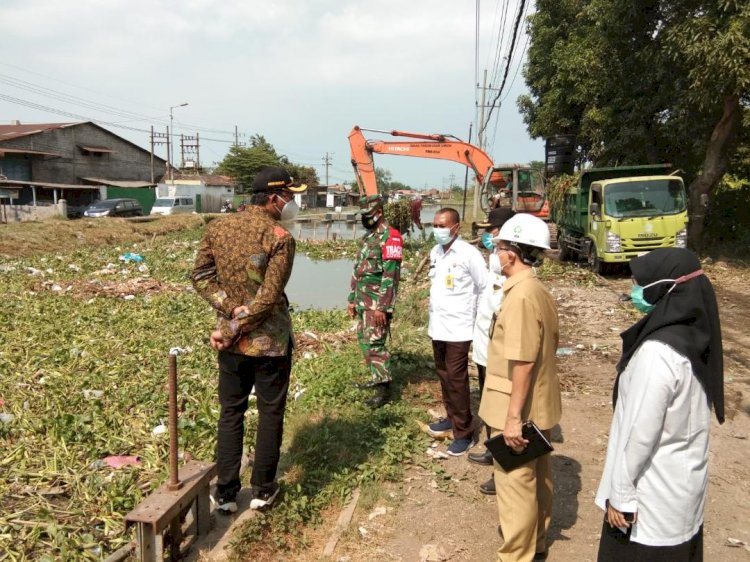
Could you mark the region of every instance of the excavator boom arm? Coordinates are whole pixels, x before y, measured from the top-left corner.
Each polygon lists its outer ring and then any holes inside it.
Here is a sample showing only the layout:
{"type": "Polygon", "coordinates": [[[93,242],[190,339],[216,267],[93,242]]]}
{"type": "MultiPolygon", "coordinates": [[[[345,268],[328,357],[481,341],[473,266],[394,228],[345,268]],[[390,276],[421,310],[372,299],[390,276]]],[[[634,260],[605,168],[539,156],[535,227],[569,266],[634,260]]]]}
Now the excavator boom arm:
{"type": "Polygon", "coordinates": [[[391,131],[390,135],[420,139],[420,141],[367,141],[360,128],[355,126],[349,135],[352,163],[361,195],[370,195],[378,193],[375,177],[375,169],[372,153],[435,159],[457,162],[471,168],[480,183],[486,174],[493,166],[492,160],[484,151],[477,147],[459,140],[450,140],[447,135],[431,135],[398,131],[391,131]]]}

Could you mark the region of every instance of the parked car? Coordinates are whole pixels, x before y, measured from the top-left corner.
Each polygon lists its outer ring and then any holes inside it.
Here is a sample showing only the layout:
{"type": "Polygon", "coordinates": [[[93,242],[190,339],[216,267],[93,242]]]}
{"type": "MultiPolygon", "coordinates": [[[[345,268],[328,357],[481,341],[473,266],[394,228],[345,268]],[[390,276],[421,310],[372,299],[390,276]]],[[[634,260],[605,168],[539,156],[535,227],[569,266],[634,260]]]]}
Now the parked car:
{"type": "Polygon", "coordinates": [[[152,215],[169,215],[181,213],[191,213],[195,211],[195,205],[192,197],[186,197],[174,197],[158,198],[154,203],[150,213],[152,215]]]}
{"type": "Polygon", "coordinates": [[[143,216],[143,210],[139,202],[135,199],[109,199],[97,201],[88,206],[84,212],[84,216],[92,218],[109,216],[110,217],[116,217],[143,216]]]}

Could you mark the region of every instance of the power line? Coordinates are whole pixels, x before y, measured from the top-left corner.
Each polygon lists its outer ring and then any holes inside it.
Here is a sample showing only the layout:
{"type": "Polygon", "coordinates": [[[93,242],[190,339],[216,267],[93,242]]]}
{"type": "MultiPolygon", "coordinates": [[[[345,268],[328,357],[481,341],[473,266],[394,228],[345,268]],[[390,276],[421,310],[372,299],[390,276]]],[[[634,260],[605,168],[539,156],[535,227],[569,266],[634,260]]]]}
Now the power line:
{"type": "Polygon", "coordinates": [[[521,2],[515,22],[512,39],[510,46],[509,56],[508,56],[502,83],[501,84],[497,94],[491,104],[486,121],[482,125],[482,132],[485,130],[492,116],[492,113],[496,105],[502,94],[510,69],[511,61],[513,57],[513,53],[516,43],[518,30],[525,6],[525,0],[521,0],[521,2]]]}

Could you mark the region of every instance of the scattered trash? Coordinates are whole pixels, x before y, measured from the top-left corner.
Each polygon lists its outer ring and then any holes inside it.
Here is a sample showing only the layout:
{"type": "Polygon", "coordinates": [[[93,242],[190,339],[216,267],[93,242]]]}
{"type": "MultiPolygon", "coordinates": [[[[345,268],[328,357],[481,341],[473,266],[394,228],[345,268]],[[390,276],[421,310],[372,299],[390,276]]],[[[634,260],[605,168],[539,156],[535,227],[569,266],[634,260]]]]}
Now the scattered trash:
{"type": "Polygon", "coordinates": [[[60,486],[54,486],[52,487],[39,489],[36,493],[42,496],[56,496],[64,494],[66,489],[60,486]]]}
{"type": "Polygon", "coordinates": [[[138,263],[142,263],[144,260],[143,256],[132,252],[128,252],[120,256],[119,260],[126,263],[131,262],[138,263]]]}
{"type": "Polygon", "coordinates": [[[123,298],[125,300],[133,300],[136,298],[135,295],[129,294],[128,295],[124,295],[123,298]]]}
{"type": "Polygon", "coordinates": [[[58,284],[53,284],[50,289],[54,292],[62,292],[63,290],[63,288],[58,284]]]}
{"type": "Polygon", "coordinates": [[[152,431],[152,435],[156,436],[161,435],[167,432],[167,428],[164,424],[160,424],[155,427],[154,427],[152,431]]]}
{"type": "Polygon", "coordinates": [[[295,390],[295,391],[293,395],[293,400],[298,400],[306,391],[306,389],[299,387],[295,390]]]}
{"type": "Polygon", "coordinates": [[[361,525],[358,529],[359,533],[363,539],[365,537],[369,534],[368,533],[367,529],[362,526],[361,525]]]}
{"type": "Polygon", "coordinates": [[[386,515],[387,511],[386,507],[379,506],[381,507],[376,507],[368,516],[368,520],[371,521],[375,518],[379,516],[386,515]]]}
{"type": "Polygon", "coordinates": [[[448,560],[448,558],[443,548],[434,544],[424,544],[420,550],[419,555],[419,562],[442,562],[448,560]]]}
{"type": "Polygon", "coordinates": [[[741,540],[732,538],[727,538],[725,545],[731,547],[735,548],[739,548],[743,547],[746,551],[750,552],[750,546],[747,545],[747,543],[741,540]]]}
{"type": "Polygon", "coordinates": [[[191,353],[194,350],[190,347],[184,347],[186,348],[178,347],[174,347],[170,349],[169,354],[172,355],[178,355],[191,353]]]}
{"type": "Polygon", "coordinates": [[[35,276],[42,276],[44,275],[43,271],[40,270],[32,267],[27,267],[26,270],[30,275],[35,276]]]}
{"type": "Polygon", "coordinates": [[[320,338],[315,334],[314,333],[309,331],[306,331],[302,334],[314,340],[319,341],[320,338]]]}
{"type": "Polygon", "coordinates": [[[556,356],[559,357],[569,356],[574,354],[575,352],[572,348],[564,347],[556,349],[556,356]]]}
{"type": "Polygon", "coordinates": [[[78,264],[70,263],[72,264],[68,264],[68,269],[69,269],[76,272],[80,272],[81,270],[80,266],[76,265],[78,264]]]}
{"type": "Polygon", "coordinates": [[[84,389],[82,392],[85,399],[91,400],[97,400],[101,399],[104,395],[104,391],[100,390],[84,389]]]}
{"type": "Polygon", "coordinates": [[[139,466],[141,463],[140,457],[132,455],[117,455],[105,457],[102,461],[105,465],[111,468],[118,469],[127,466],[139,466]]]}
{"type": "Polygon", "coordinates": [[[303,353],[303,359],[312,359],[316,357],[316,354],[312,352],[308,351],[307,351],[303,353]]]}
{"type": "Polygon", "coordinates": [[[142,264],[138,266],[137,270],[140,272],[145,273],[149,271],[148,268],[148,266],[144,264],[142,264]]]}
{"type": "Polygon", "coordinates": [[[0,264],[0,272],[3,273],[7,273],[15,271],[16,267],[10,264],[0,264]]]}
{"type": "Polygon", "coordinates": [[[0,413],[0,422],[8,424],[12,422],[15,418],[14,414],[6,413],[0,413]]]}
{"type": "Polygon", "coordinates": [[[0,407],[1,409],[4,405],[5,404],[4,399],[0,398],[0,407]]]}
{"type": "Polygon", "coordinates": [[[438,451],[432,448],[428,448],[426,452],[427,456],[437,460],[446,459],[450,458],[448,454],[442,451],[438,451]]]}
{"type": "Polygon", "coordinates": [[[582,344],[577,344],[575,347],[576,349],[581,350],[585,349],[585,346],[582,344]]]}

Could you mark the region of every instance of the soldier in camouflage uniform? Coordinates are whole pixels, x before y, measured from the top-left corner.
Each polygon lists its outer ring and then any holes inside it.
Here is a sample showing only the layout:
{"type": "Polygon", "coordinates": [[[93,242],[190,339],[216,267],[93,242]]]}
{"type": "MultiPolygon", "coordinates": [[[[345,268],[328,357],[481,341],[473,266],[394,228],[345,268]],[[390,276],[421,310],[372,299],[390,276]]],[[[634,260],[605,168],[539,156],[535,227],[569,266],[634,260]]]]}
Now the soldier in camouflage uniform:
{"type": "Polygon", "coordinates": [[[284,415],[291,369],[292,325],[284,290],[291,273],[295,251],[295,239],[278,221],[294,218],[297,208],[293,195],[304,190],[306,186],[296,186],[286,170],[269,166],[257,174],[252,186],[251,204],[245,212],[228,215],[209,223],[197,254],[191,280],[198,294],[210,303],[217,313],[217,326],[210,336],[210,346],[218,351],[219,375],[218,390],[221,409],[218,426],[217,449],[218,480],[217,487],[217,508],[220,513],[234,513],[237,509],[236,496],[241,487],[239,472],[244,438],[244,416],[253,386],[257,396],[258,420],[254,461],[251,479],[252,491],[251,509],[270,508],[280,489],[275,480],[282,440],[284,415]]]}
{"type": "Polygon", "coordinates": [[[384,221],[382,197],[375,195],[361,198],[360,203],[362,224],[368,231],[362,239],[362,246],[354,266],[348,302],[349,315],[358,319],[357,335],[359,344],[372,379],[359,387],[375,389],[375,395],[366,403],[375,409],[390,401],[390,356],[386,348],[386,341],[395,304],[399,281],[402,256],[402,235],[384,221]]]}

